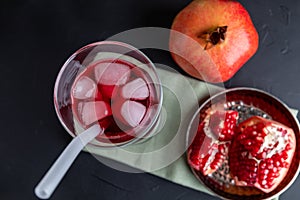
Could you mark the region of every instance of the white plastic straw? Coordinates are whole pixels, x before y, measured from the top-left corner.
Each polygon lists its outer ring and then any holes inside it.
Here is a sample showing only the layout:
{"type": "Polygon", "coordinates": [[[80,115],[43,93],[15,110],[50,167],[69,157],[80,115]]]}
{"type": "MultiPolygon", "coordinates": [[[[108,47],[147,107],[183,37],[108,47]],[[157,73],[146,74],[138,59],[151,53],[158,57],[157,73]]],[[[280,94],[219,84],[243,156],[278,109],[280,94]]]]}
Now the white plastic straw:
{"type": "Polygon", "coordinates": [[[63,177],[74,161],[75,159],[83,148],[101,132],[102,132],[100,126],[96,124],[75,137],[73,139],[70,143],[61,154],[36,187],[35,192],[36,196],[40,198],[41,199],[48,199],[52,194],[55,189],[60,182],[63,177]]]}

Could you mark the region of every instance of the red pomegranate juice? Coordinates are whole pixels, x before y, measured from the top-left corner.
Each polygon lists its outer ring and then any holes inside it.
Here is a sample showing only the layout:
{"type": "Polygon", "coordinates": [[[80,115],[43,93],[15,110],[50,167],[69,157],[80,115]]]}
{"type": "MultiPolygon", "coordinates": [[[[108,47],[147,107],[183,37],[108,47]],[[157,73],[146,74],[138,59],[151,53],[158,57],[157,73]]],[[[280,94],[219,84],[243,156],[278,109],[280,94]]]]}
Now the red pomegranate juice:
{"type": "Polygon", "coordinates": [[[72,86],[71,92],[72,106],[72,112],[75,119],[84,130],[97,122],[104,130],[104,134],[99,134],[96,139],[100,142],[111,143],[120,143],[128,141],[138,136],[142,127],[150,121],[149,107],[153,104],[154,98],[154,92],[153,84],[145,71],[133,64],[121,59],[114,60],[102,60],[92,63],[83,71],[78,75],[72,86]]]}

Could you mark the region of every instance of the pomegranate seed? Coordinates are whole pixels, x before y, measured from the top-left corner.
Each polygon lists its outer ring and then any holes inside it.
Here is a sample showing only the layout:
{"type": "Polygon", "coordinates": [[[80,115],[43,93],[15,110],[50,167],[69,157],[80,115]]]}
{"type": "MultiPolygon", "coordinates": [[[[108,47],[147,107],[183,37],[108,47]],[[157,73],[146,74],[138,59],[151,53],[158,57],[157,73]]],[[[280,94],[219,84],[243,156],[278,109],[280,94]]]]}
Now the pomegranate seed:
{"type": "Polygon", "coordinates": [[[252,132],[252,136],[256,136],[258,134],[257,131],[253,130],[252,132]]]}
{"type": "Polygon", "coordinates": [[[276,160],[275,165],[276,167],[280,167],[281,165],[280,161],[276,160]]]}
{"type": "Polygon", "coordinates": [[[276,178],[279,177],[280,173],[279,172],[275,172],[277,173],[274,173],[274,177],[276,178]]]}
{"type": "Polygon", "coordinates": [[[214,169],[218,169],[220,167],[221,163],[219,161],[215,160],[210,164],[210,168],[216,170],[214,169]]]}
{"type": "Polygon", "coordinates": [[[263,137],[259,136],[257,138],[256,136],[256,140],[258,143],[262,143],[264,141],[263,137]]]}
{"type": "Polygon", "coordinates": [[[267,153],[265,152],[261,152],[263,153],[257,154],[256,158],[257,156],[257,159],[261,159],[259,160],[266,158],[267,153]]]}
{"type": "Polygon", "coordinates": [[[256,156],[257,152],[259,152],[260,148],[258,147],[253,147],[251,152],[253,156],[256,156]]]}
{"type": "Polygon", "coordinates": [[[278,170],[275,166],[272,170],[275,174],[278,170]]]}
{"type": "Polygon", "coordinates": [[[283,136],[287,134],[287,130],[283,130],[283,136]]]}
{"type": "Polygon", "coordinates": [[[263,174],[268,174],[270,172],[268,171],[270,170],[266,169],[264,171],[263,169],[263,174]]]}
{"type": "Polygon", "coordinates": [[[219,151],[217,154],[216,152],[215,159],[218,160],[225,158],[224,157],[219,151]]]}
{"type": "Polygon", "coordinates": [[[268,175],[261,173],[258,175],[258,179],[260,180],[264,180],[268,178],[268,175]]]}
{"type": "Polygon", "coordinates": [[[271,183],[273,182],[275,178],[273,176],[269,176],[267,179],[268,182],[271,183]]]}
{"type": "Polygon", "coordinates": [[[272,170],[274,166],[273,164],[270,164],[267,166],[269,170],[272,170]]]}
{"type": "Polygon", "coordinates": [[[248,146],[251,146],[252,145],[252,141],[253,140],[250,139],[246,140],[244,144],[248,146]]]}
{"type": "Polygon", "coordinates": [[[267,165],[266,164],[266,163],[262,161],[260,165],[261,170],[262,169],[265,169],[267,165]]]}
{"type": "Polygon", "coordinates": [[[288,168],[289,164],[288,162],[283,162],[282,165],[283,168],[288,168]]]}
{"type": "Polygon", "coordinates": [[[288,143],[286,146],[285,150],[288,151],[292,149],[291,145],[288,143]]]}
{"type": "Polygon", "coordinates": [[[274,160],[273,162],[273,159],[268,158],[266,161],[268,165],[269,163],[269,165],[273,164],[274,160]]]}
{"type": "Polygon", "coordinates": [[[286,151],[283,151],[281,155],[284,160],[287,160],[288,159],[288,155],[286,151]]]}
{"type": "Polygon", "coordinates": [[[269,181],[268,186],[268,188],[271,188],[274,184],[274,182],[270,183],[269,181]]]}
{"type": "Polygon", "coordinates": [[[225,153],[225,149],[224,145],[219,145],[218,148],[219,152],[223,154],[225,153]]]}
{"type": "Polygon", "coordinates": [[[262,180],[261,183],[261,185],[266,185],[267,184],[267,180],[262,180]]]}

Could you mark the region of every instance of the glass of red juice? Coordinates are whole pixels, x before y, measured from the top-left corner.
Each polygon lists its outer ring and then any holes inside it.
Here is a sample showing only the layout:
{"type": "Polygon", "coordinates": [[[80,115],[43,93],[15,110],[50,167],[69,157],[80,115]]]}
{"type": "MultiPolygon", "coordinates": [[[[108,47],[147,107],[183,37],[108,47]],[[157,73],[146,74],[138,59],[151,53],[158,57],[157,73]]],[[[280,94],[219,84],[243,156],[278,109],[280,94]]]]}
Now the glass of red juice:
{"type": "Polygon", "coordinates": [[[105,132],[99,135],[90,143],[99,147],[108,147],[123,146],[145,140],[155,134],[158,126],[162,105],[162,85],[154,65],[146,55],[136,48],[130,45],[121,42],[113,41],[102,41],[87,45],[76,51],[64,64],[59,73],[55,84],[54,93],[54,103],[56,112],[60,121],[69,134],[74,137],[93,125],[98,123],[105,132]]]}

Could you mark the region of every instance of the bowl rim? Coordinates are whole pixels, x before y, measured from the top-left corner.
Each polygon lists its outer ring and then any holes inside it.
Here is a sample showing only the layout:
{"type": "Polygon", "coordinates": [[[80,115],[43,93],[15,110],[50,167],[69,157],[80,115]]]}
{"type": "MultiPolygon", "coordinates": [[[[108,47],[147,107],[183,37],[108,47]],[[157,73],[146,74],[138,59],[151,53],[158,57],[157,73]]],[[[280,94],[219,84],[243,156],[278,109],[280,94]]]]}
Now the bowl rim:
{"type": "MultiPolygon", "coordinates": [[[[283,101],[271,94],[263,90],[255,88],[249,87],[237,87],[233,88],[225,89],[220,92],[218,92],[210,97],[201,104],[194,114],[188,126],[185,143],[187,150],[191,144],[191,141],[189,141],[189,137],[193,124],[194,120],[198,117],[202,109],[204,109],[207,104],[211,103],[213,99],[217,98],[222,95],[225,95],[230,92],[244,91],[248,91],[256,93],[260,93],[269,97],[281,104],[294,121],[297,127],[297,133],[293,134],[298,134],[298,137],[300,137],[300,125],[296,115],[295,115],[291,112],[291,108],[288,107],[283,101]]],[[[292,179],[279,191],[270,197],[264,198],[261,200],[270,200],[277,197],[283,193],[294,183],[300,172],[300,162],[298,159],[298,164],[297,169],[294,174],[292,179]]],[[[229,199],[217,193],[209,187],[200,179],[196,173],[196,171],[188,164],[192,172],[199,182],[207,189],[214,194],[214,195],[223,199],[229,199]]],[[[296,137],[296,147],[297,145],[299,149],[300,148],[300,144],[298,144],[299,140],[298,141],[296,137]]],[[[295,151],[294,158],[297,156],[295,151]]],[[[240,198],[243,196],[239,196],[240,198]]]]}

